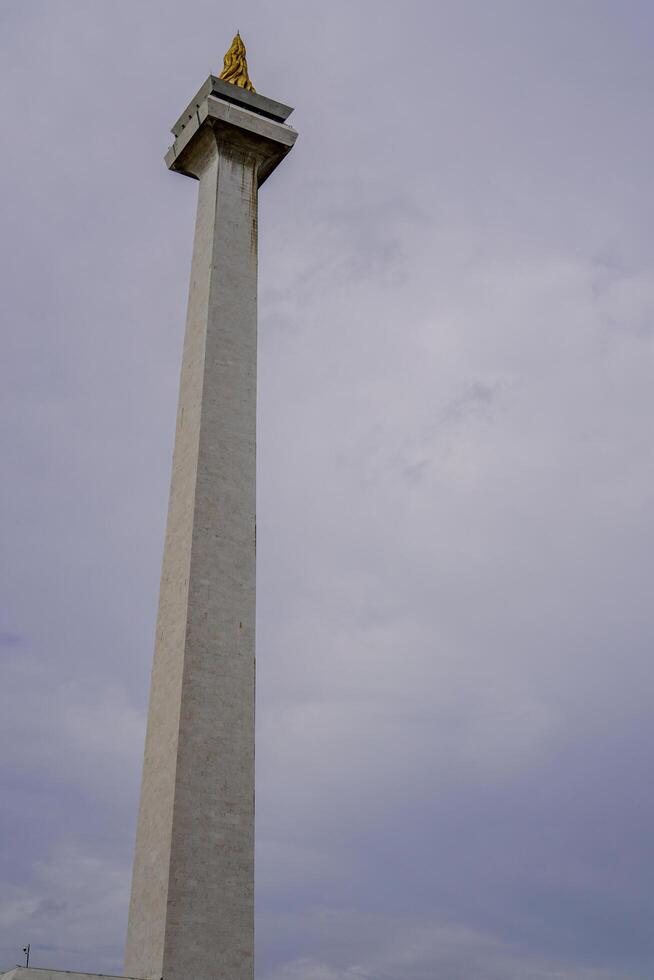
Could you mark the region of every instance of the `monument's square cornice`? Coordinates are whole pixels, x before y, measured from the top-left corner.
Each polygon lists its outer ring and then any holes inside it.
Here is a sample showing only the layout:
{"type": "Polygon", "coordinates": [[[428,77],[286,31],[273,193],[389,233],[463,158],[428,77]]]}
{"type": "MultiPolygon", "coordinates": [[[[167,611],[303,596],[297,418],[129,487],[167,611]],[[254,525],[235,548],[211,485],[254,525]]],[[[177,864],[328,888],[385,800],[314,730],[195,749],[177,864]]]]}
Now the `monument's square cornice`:
{"type": "Polygon", "coordinates": [[[220,80],[214,76],[209,77],[170,131],[177,137],[165,156],[166,165],[172,170],[193,177],[197,176],[191,162],[199,134],[212,129],[226,138],[256,153],[262,159],[258,169],[258,184],[261,185],[291,149],[297,138],[297,132],[283,121],[294,111],[287,106],[220,80]]]}
{"type": "Polygon", "coordinates": [[[225,81],[214,75],[210,75],[204,83],[171,129],[174,136],[178,137],[202,102],[210,95],[242,107],[278,122],[284,123],[288,117],[294,110],[288,106],[254,92],[250,92],[235,85],[225,81]]]}

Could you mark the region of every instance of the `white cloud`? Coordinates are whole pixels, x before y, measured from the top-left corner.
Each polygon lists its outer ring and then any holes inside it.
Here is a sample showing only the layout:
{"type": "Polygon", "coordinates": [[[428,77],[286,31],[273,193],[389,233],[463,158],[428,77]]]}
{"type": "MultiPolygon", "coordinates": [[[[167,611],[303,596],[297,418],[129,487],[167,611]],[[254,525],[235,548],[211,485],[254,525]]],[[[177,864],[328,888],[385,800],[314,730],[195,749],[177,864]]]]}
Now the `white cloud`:
{"type": "Polygon", "coordinates": [[[307,916],[309,924],[303,919],[296,925],[320,930],[321,924],[330,935],[338,962],[309,957],[305,957],[283,963],[263,974],[262,980],[401,980],[431,980],[435,977],[446,977],[450,980],[579,980],[621,980],[627,975],[600,969],[579,967],[571,963],[527,955],[489,933],[478,932],[462,926],[432,922],[419,925],[368,916],[348,915],[322,910],[316,914],[307,916]],[[335,938],[340,928],[342,936],[335,938]]]}
{"type": "Polygon", "coordinates": [[[100,854],[96,846],[92,851],[85,851],[78,843],[60,841],[47,860],[34,862],[31,881],[26,885],[3,886],[0,896],[0,942],[5,960],[9,960],[7,953],[13,938],[17,957],[23,943],[30,942],[32,947],[31,964],[35,966],[95,972],[119,973],[129,897],[130,868],[100,854]]]}

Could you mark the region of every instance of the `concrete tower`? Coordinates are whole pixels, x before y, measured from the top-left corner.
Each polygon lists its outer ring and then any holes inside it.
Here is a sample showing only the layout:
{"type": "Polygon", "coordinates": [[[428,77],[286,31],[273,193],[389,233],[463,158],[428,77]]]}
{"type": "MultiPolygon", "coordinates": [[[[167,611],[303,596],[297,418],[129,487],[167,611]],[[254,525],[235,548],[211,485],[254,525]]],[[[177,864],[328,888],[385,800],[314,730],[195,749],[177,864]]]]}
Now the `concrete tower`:
{"type": "Polygon", "coordinates": [[[199,193],[148,720],[125,963],[126,976],[160,980],[253,980],[254,794],[255,611],[255,445],[257,329],[257,190],[293,146],[297,133],[284,123],[292,109],[256,94],[249,81],[241,38],[234,38],[221,78],[210,76],[173,127],[175,141],[165,159],[170,169],[199,180],[199,193]]]}

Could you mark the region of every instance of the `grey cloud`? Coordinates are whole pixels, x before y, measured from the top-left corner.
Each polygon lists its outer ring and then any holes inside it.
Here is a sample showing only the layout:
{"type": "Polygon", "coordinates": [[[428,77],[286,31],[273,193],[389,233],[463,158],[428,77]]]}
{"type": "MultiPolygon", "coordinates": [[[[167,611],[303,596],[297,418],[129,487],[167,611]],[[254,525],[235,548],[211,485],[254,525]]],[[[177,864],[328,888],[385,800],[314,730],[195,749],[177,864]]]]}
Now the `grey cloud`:
{"type": "Polygon", "coordinates": [[[6,631],[0,632],[0,646],[7,648],[13,648],[19,646],[22,641],[22,637],[17,633],[6,631]]]}
{"type": "Polygon", "coordinates": [[[258,675],[257,972],[265,980],[431,979],[642,980],[652,973],[651,720],[652,574],[651,355],[652,330],[651,10],[647,4],[404,3],[240,5],[117,0],[104,5],[36,2],[3,7],[3,101],[8,137],[0,162],[3,224],[2,490],[1,828],[4,851],[0,946],[7,967],[31,940],[37,964],[117,973],[121,962],[193,227],[195,185],[164,171],[169,126],[240,26],[258,90],[295,104],[299,143],[261,194],[258,527],[258,675]]]}

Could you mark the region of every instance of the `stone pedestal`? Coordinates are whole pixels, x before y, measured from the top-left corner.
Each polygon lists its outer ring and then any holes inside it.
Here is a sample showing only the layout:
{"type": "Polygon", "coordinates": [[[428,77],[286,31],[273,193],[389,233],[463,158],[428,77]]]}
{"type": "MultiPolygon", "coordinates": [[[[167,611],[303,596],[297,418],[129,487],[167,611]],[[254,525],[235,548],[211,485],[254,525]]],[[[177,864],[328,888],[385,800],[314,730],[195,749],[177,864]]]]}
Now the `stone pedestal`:
{"type": "Polygon", "coordinates": [[[283,122],[291,109],[210,77],[174,127],[175,142],[165,158],[170,169],[200,180],[198,204],[146,742],[124,974],[132,977],[174,980],[253,980],[255,599],[255,452],[257,321],[257,189],[292,147],[297,134],[283,122]]]}

